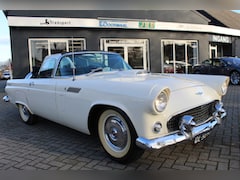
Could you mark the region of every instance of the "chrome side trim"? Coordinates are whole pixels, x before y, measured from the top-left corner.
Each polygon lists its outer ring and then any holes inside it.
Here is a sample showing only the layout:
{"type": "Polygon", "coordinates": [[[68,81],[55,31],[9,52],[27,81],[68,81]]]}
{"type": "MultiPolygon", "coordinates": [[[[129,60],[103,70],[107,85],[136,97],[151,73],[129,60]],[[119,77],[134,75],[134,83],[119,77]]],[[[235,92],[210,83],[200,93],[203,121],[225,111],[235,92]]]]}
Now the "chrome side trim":
{"type": "Polygon", "coordinates": [[[70,86],[67,90],[67,92],[78,93],[80,92],[81,88],[71,87],[70,86]]]}
{"type": "Polygon", "coordinates": [[[142,137],[138,137],[136,140],[136,145],[144,149],[159,149],[167,146],[172,145],[185,140],[192,140],[197,136],[201,134],[206,133],[212,130],[216,125],[221,123],[222,119],[226,116],[226,112],[223,108],[223,103],[219,102],[215,105],[215,111],[212,116],[204,123],[198,125],[194,122],[194,118],[193,116],[185,115],[182,117],[179,127],[180,130],[171,134],[161,137],[153,139],[147,139],[142,137]]]}

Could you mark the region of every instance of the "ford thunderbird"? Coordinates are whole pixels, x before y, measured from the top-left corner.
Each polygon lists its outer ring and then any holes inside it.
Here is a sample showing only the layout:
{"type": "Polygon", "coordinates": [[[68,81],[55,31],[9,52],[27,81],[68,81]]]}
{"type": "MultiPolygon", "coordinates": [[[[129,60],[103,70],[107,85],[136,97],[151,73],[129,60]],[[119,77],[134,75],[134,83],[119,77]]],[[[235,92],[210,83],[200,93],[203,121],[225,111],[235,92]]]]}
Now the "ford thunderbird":
{"type": "Polygon", "coordinates": [[[141,70],[132,69],[119,54],[115,53],[98,51],[83,51],[81,52],[76,52],[50,55],[46,57],[37,73],[30,73],[23,79],[14,79],[8,80],[5,90],[7,94],[4,98],[5,101],[9,101],[17,106],[21,119],[28,124],[33,124],[35,121],[35,117],[39,116],[74,129],[87,134],[92,134],[99,138],[103,148],[110,157],[118,162],[125,163],[135,160],[141,156],[145,149],[158,149],[187,140],[197,143],[205,139],[216,125],[220,124],[226,115],[221,98],[226,94],[229,82],[229,78],[225,76],[218,76],[175,74],[169,74],[151,73],[141,70]]]}

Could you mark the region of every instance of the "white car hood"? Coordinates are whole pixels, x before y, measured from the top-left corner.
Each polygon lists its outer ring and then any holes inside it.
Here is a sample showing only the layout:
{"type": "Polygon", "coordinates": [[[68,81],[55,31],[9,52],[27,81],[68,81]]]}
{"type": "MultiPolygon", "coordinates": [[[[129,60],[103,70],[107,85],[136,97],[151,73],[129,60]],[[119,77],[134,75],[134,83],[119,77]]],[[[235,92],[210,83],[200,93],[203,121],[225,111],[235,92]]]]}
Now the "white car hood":
{"type": "Polygon", "coordinates": [[[191,87],[196,86],[203,86],[204,84],[198,81],[186,78],[180,77],[174,77],[174,75],[166,74],[154,73],[144,73],[143,71],[135,70],[131,70],[129,71],[125,71],[105,72],[100,72],[89,75],[88,76],[89,79],[95,80],[99,80],[113,83],[120,84],[124,83],[133,85],[140,86],[147,88],[152,88],[157,86],[161,87],[167,87],[172,91],[179,90],[179,89],[191,87]]]}

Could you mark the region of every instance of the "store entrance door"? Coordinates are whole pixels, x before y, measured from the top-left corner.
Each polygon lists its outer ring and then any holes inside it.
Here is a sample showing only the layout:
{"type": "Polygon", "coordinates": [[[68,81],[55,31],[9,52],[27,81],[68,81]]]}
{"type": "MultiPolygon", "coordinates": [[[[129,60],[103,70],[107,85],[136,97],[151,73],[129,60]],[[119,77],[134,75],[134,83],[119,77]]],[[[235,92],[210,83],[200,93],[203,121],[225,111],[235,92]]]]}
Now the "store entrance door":
{"type": "Polygon", "coordinates": [[[210,52],[209,56],[211,57],[209,58],[213,58],[217,57],[217,51],[218,53],[217,49],[217,45],[211,45],[210,43],[209,47],[210,51],[208,52],[210,52]]]}
{"type": "Polygon", "coordinates": [[[105,51],[115,52],[120,54],[130,66],[134,69],[140,69],[149,70],[148,64],[147,49],[147,40],[140,40],[132,39],[134,40],[128,39],[103,39],[100,41],[102,41],[101,45],[102,45],[101,49],[105,51]]]}

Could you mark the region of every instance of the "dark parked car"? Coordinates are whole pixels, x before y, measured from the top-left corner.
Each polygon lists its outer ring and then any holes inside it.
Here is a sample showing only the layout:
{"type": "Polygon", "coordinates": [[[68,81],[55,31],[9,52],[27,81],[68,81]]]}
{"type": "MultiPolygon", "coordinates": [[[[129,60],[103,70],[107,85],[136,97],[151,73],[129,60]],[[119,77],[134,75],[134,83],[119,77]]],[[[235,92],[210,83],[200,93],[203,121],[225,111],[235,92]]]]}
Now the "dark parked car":
{"type": "Polygon", "coordinates": [[[219,57],[221,58],[216,58],[204,60],[202,63],[202,64],[194,66],[193,69],[193,73],[198,74],[202,74],[221,75],[225,75],[230,77],[230,80],[231,84],[236,85],[238,85],[240,81],[240,58],[232,57],[219,57]]]}
{"type": "Polygon", "coordinates": [[[10,79],[11,75],[10,76],[10,71],[9,70],[5,70],[2,74],[1,80],[2,79],[7,79],[5,80],[10,79]]]}

